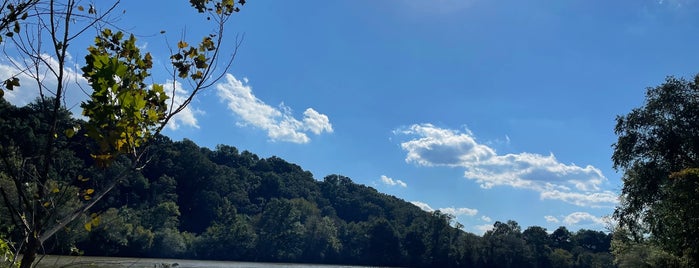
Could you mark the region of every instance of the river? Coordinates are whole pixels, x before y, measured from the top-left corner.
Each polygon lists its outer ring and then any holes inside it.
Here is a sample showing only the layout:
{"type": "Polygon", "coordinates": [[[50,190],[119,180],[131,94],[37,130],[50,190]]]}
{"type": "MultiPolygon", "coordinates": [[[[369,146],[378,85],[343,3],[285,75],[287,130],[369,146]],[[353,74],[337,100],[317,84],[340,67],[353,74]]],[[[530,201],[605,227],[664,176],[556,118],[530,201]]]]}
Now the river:
{"type": "Polygon", "coordinates": [[[316,264],[267,263],[242,262],[220,261],[209,261],[193,260],[171,259],[135,258],[103,257],[67,256],[46,255],[39,264],[37,268],[241,268],[294,267],[299,268],[303,267],[326,268],[334,268],[349,267],[356,268],[365,266],[322,265],[316,264]]]}

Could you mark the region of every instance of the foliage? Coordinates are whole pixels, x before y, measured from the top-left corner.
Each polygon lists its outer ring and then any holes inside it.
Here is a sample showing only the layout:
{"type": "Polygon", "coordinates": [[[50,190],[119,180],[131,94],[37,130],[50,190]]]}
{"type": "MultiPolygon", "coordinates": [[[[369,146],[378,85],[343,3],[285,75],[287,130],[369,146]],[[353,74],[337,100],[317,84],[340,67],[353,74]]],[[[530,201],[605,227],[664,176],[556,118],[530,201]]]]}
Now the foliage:
{"type": "Polygon", "coordinates": [[[699,163],[699,75],[692,81],[668,77],[662,85],[647,90],[645,104],[641,107],[633,109],[629,114],[617,117],[616,133],[619,137],[614,147],[613,159],[615,168],[624,172],[621,202],[614,214],[622,229],[626,230],[631,237],[630,241],[639,242],[647,241],[661,250],[680,258],[686,258],[691,266],[699,265],[699,195],[699,178],[697,170],[699,163]]]}
{"type": "MultiPolygon", "coordinates": [[[[111,216],[120,212],[97,210],[109,208],[98,204],[109,193],[122,185],[143,190],[151,183],[138,173],[148,161],[144,158],[152,141],[171,119],[185,108],[199,92],[216,82],[231,66],[233,55],[220,67],[223,29],[227,21],[246,2],[227,0],[190,1],[196,12],[207,14],[207,20],[214,19],[215,31],[204,35],[196,46],[189,46],[186,40],[177,40],[177,50],[171,57],[172,67],[180,73],[173,73],[172,82],[189,82],[182,102],[174,102],[175,87],[169,96],[162,85],[145,83],[153,66],[151,54],[140,52],[133,34],[109,30],[106,26],[120,29],[112,13],[120,2],[91,4],[87,8],[75,1],[5,0],[0,7],[0,33],[6,37],[4,47],[18,73],[10,73],[0,92],[0,110],[3,132],[0,136],[0,179],[4,216],[2,220],[13,241],[22,241],[16,253],[23,253],[22,267],[30,267],[40,251],[50,250],[49,245],[62,249],[80,239],[79,226],[88,232],[99,231],[103,222],[101,213],[111,216]],[[67,67],[71,49],[80,36],[90,34],[92,29],[97,34],[94,45],[88,47],[82,74],[91,88],[90,99],[80,105],[87,122],[78,122],[72,119],[65,102],[66,91],[71,78],[67,67]],[[34,83],[39,99],[27,107],[17,108],[7,104],[2,97],[6,90],[19,90],[20,76],[31,78],[21,84],[34,83]]],[[[172,201],[172,194],[153,207],[152,211],[162,222],[156,223],[139,222],[137,226],[127,222],[116,227],[121,233],[101,235],[108,241],[101,250],[108,252],[134,252],[137,247],[151,248],[151,244],[184,245],[161,251],[174,256],[187,251],[194,242],[193,234],[179,231],[179,206],[172,201]]],[[[165,177],[160,186],[169,188],[165,177]]],[[[122,198],[141,193],[123,193],[122,198]]]]}
{"type": "Polygon", "coordinates": [[[162,85],[155,84],[148,86],[144,80],[150,76],[149,71],[152,67],[152,57],[148,52],[142,57],[133,34],[125,41],[123,32],[113,32],[109,29],[104,29],[95,40],[95,44],[87,49],[89,53],[85,58],[87,64],[82,68],[83,74],[92,88],[91,98],[87,101],[82,103],[83,115],[89,119],[85,125],[87,136],[98,142],[98,148],[93,156],[98,166],[106,167],[119,154],[128,154],[137,155],[136,149],[142,146],[157,129],[166,117],[167,108],[166,101],[168,97],[165,93],[162,85]]]}
{"type": "Polygon", "coordinates": [[[20,263],[15,261],[15,256],[13,248],[10,245],[4,238],[0,238],[0,254],[2,254],[2,259],[0,259],[0,265],[2,265],[2,267],[19,267],[20,263]]]}

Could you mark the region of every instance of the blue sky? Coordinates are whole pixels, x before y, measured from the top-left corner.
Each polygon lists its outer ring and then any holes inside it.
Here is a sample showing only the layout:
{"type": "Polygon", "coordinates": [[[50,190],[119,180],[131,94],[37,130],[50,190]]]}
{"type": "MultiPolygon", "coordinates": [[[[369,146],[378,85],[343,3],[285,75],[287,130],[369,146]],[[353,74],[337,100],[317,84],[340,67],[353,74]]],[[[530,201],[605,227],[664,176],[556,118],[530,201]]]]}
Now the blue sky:
{"type": "MultiPolygon", "coordinates": [[[[642,104],[646,87],[660,85],[668,75],[691,78],[699,69],[699,3],[693,0],[563,1],[468,0],[296,1],[251,1],[228,23],[225,53],[231,53],[236,36],[244,38],[230,72],[213,88],[202,93],[165,133],[176,141],[187,137],[202,146],[232,145],[264,157],[279,156],[312,172],[319,181],[328,174],[341,174],[429,210],[438,209],[455,215],[468,231],[481,234],[496,221],[516,220],[523,226],[539,225],[551,231],[562,225],[574,231],[581,228],[604,230],[604,217],[612,213],[621,184],[620,175],[613,170],[611,160],[615,118],[642,104]]],[[[182,36],[196,40],[212,27],[191,11],[186,2],[164,5],[160,1],[124,1],[119,9],[126,10],[118,24],[136,33],[141,46],[154,54],[156,61],[167,62],[166,37],[172,44],[182,36]]],[[[31,97],[31,89],[5,95],[19,105],[31,97]]],[[[152,82],[166,83],[167,73],[156,64],[152,82]]],[[[81,65],[84,50],[71,51],[77,67],[81,65]]],[[[0,68],[11,71],[6,59],[0,68]]]]}

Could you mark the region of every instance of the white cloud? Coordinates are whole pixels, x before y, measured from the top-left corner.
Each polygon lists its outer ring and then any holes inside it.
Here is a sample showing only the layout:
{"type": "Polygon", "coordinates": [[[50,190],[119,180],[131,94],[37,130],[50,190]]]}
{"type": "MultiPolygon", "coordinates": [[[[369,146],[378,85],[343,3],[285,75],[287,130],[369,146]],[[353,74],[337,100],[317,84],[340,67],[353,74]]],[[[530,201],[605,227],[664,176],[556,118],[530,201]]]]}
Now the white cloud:
{"type": "Polygon", "coordinates": [[[477,225],[473,227],[475,234],[482,235],[486,233],[488,231],[493,229],[495,227],[491,224],[485,224],[481,225],[477,225]]]}
{"type": "Polygon", "coordinates": [[[304,113],[304,117],[303,121],[305,126],[305,129],[310,131],[317,135],[325,131],[330,133],[333,132],[332,125],[330,124],[328,116],[319,113],[312,108],[308,108],[304,113]]]}
{"type": "Polygon", "coordinates": [[[446,208],[440,208],[439,210],[445,213],[456,216],[466,215],[467,216],[474,216],[478,213],[478,209],[466,208],[459,208],[450,207],[446,208]]]}
{"type": "Polygon", "coordinates": [[[277,108],[268,105],[254,95],[247,79],[241,81],[237,79],[231,74],[227,74],[225,82],[217,84],[218,94],[227,105],[229,109],[243,121],[237,124],[244,126],[250,125],[267,131],[268,137],[273,141],[283,141],[297,143],[309,143],[310,139],[305,131],[311,132],[317,135],[324,132],[333,133],[332,126],[327,116],[319,113],[311,108],[305,110],[303,119],[299,120],[293,117],[291,108],[287,107],[283,103],[277,108]]]}
{"type": "Polygon", "coordinates": [[[407,128],[396,130],[395,134],[413,136],[413,139],[401,143],[401,148],[407,152],[405,161],[411,163],[423,166],[441,166],[465,168],[464,176],[468,179],[476,181],[483,188],[487,189],[496,186],[508,186],[516,188],[533,190],[540,193],[542,199],[554,199],[581,206],[598,207],[613,207],[617,202],[616,195],[609,191],[603,191],[600,186],[608,180],[600,170],[590,165],[583,167],[573,164],[564,164],[558,161],[553,154],[545,155],[530,153],[507,154],[501,155],[496,153],[494,149],[478,142],[470,131],[461,132],[456,130],[445,129],[429,124],[416,124],[407,128]]]}
{"type": "Polygon", "coordinates": [[[618,202],[618,195],[610,191],[592,192],[587,192],[583,193],[577,192],[564,192],[556,190],[552,190],[548,191],[543,191],[540,195],[541,199],[561,200],[562,201],[580,206],[587,207],[600,207],[606,204],[614,204],[618,202]]]}
{"type": "MultiPolygon", "coordinates": [[[[13,76],[19,78],[21,86],[11,91],[5,90],[4,98],[11,103],[17,106],[23,106],[34,101],[39,95],[39,87],[35,79],[37,76],[43,85],[42,89],[45,96],[55,97],[57,85],[57,81],[56,76],[52,74],[48,66],[57,71],[59,65],[58,61],[50,55],[41,53],[40,57],[44,60],[45,64],[40,64],[38,71],[34,68],[32,63],[17,59],[10,58],[0,61],[0,81],[3,81],[13,76]],[[18,65],[24,70],[17,69],[18,65]],[[30,66],[30,68],[22,67],[24,66],[30,66]]],[[[86,79],[82,77],[78,70],[77,66],[68,66],[70,61],[64,66],[64,89],[62,97],[67,108],[71,110],[75,116],[80,116],[82,111],[79,106],[82,101],[87,99],[91,90],[87,83],[86,79]],[[83,89],[88,91],[86,94],[83,89]]]]}
{"type": "Polygon", "coordinates": [[[481,216],[481,220],[483,220],[485,222],[492,222],[492,219],[490,217],[483,215],[485,216],[481,216]]]}
{"type": "MultiPolygon", "coordinates": [[[[172,120],[168,122],[167,127],[172,130],[175,130],[184,125],[196,128],[199,128],[198,121],[195,115],[204,113],[205,112],[192,107],[191,101],[190,104],[172,118],[172,120]]],[[[163,86],[164,90],[172,99],[167,101],[170,108],[175,109],[185,101],[189,94],[187,90],[183,89],[180,82],[167,81],[163,86]]]]}
{"type": "Polygon", "coordinates": [[[390,186],[399,186],[404,188],[408,185],[404,182],[400,180],[395,180],[391,178],[384,175],[380,175],[382,176],[380,178],[383,183],[390,186]]]}
{"type": "Polygon", "coordinates": [[[402,143],[401,147],[408,152],[406,162],[410,162],[425,166],[460,166],[464,163],[473,162],[491,158],[495,155],[495,151],[487,146],[478,144],[471,135],[459,133],[452,130],[437,128],[429,124],[414,125],[407,129],[396,131],[396,133],[421,136],[421,138],[402,143]]]}
{"type": "MultiPolygon", "coordinates": [[[[39,87],[33,77],[38,77],[42,82],[45,95],[54,97],[57,84],[56,77],[52,74],[47,66],[51,66],[55,71],[59,65],[56,59],[47,54],[41,55],[47,65],[41,65],[38,72],[31,68],[23,72],[18,69],[15,65],[23,66],[24,63],[15,59],[8,59],[4,61],[0,61],[0,82],[10,77],[15,76],[20,79],[21,86],[11,91],[5,91],[5,99],[17,106],[22,106],[32,102],[39,96],[39,87]]],[[[64,67],[65,86],[63,96],[65,105],[72,112],[74,117],[81,117],[82,110],[80,107],[81,102],[88,100],[92,89],[80,72],[78,66],[64,67]]],[[[195,115],[203,112],[190,107],[190,105],[183,110],[178,114],[169,122],[167,127],[174,130],[183,125],[194,127],[198,127],[195,115]]],[[[174,84],[175,89],[174,93],[174,102],[175,106],[181,104],[187,95],[187,91],[182,88],[180,82],[174,84]]],[[[173,95],[173,83],[169,80],[164,86],[166,92],[171,98],[173,95]]],[[[70,61],[70,55],[68,55],[66,60],[70,61]]]]}
{"type": "Polygon", "coordinates": [[[665,4],[672,8],[680,8],[692,5],[695,1],[693,0],[659,0],[656,2],[660,5],[664,5],[665,4]]]}
{"type": "Polygon", "coordinates": [[[546,221],[546,222],[553,223],[558,223],[559,221],[555,216],[548,215],[544,216],[544,217],[546,221]]]}
{"type": "Polygon", "coordinates": [[[597,217],[587,212],[575,212],[566,216],[563,220],[563,222],[569,225],[577,225],[582,222],[582,223],[602,225],[606,223],[602,217],[597,217]]]}
{"type": "MultiPolygon", "coordinates": [[[[476,209],[461,207],[463,208],[448,207],[446,208],[439,208],[438,210],[442,212],[443,213],[452,215],[456,217],[464,215],[469,216],[475,216],[478,212],[478,210],[476,209]]],[[[411,201],[412,204],[417,206],[423,210],[428,212],[432,212],[435,211],[432,207],[427,204],[423,202],[417,201],[411,201]]]]}
{"type": "Polygon", "coordinates": [[[430,212],[435,211],[427,204],[422,202],[416,201],[409,202],[416,206],[425,211],[430,212]]]}

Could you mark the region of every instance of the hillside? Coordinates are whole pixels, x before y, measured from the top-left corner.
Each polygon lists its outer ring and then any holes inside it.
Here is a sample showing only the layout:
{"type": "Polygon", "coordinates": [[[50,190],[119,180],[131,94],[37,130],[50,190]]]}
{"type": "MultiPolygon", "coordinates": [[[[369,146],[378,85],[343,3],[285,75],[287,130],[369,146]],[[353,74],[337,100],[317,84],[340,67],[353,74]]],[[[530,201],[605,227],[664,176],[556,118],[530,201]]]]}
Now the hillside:
{"type": "MultiPolygon", "coordinates": [[[[146,166],[138,172],[128,171],[127,159],[119,159],[107,169],[96,168],[86,148],[93,146],[82,134],[60,141],[61,169],[54,170],[57,180],[69,181],[72,188],[65,191],[83,199],[66,202],[66,211],[90,199],[91,192],[101,192],[118,173],[129,172],[114,190],[70,226],[45,243],[46,253],[107,256],[155,257],[276,262],[329,263],[392,266],[453,267],[612,267],[612,257],[609,253],[611,235],[597,231],[583,230],[571,233],[564,226],[549,234],[546,229],[535,226],[523,229],[514,221],[496,222],[493,229],[481,237],[461,230],[451,215],[439,211],[427,212],[404,200],[378,192],[375,188],[354,183],[350,178],[339,175],[329,175],[319,180],[299,166],[277,157],[261,158],[253,153],[227,145],[219,145],[215,149],[203,148],[188,140],[174,142],[163,136],[156,137],[151,145],[146,166]]],[[[39,134],[45,126],[35,124],[41,115],[37,106],[15,107],[0,99],[0,144],[5,152],[14,147],[19,154],[29,155],[43,144],[39,134]]],[[[19,230],[14,229],[7,209],[4,205],[0,211],[0,229],[6,236],[20,237],[19,230]]],[[[7,153],[2,153],[6,160],[0,168],[0,184],[12,195],[10,183],[4,174],[9,171],[7,153]]],[[[66,112],[64,121],[72,121],[66,112]]]]}

